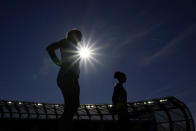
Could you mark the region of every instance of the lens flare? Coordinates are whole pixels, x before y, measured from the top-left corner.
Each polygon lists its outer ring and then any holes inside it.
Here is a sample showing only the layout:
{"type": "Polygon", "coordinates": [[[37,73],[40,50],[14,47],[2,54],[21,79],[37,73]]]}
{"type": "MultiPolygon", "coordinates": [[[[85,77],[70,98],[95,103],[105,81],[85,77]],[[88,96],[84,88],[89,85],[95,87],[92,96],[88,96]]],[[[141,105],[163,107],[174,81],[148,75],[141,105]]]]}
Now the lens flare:
{"type": "Polygon", "coordinates": [[[81,47],[79,50],[79,54],[82,59],[86,59],[90,57],[91,55],[91,50],[90,49],[85,47],[81,47]]]}
{"type": "Polygon", "coordinates": [[[101,64],[99,60],[97,59],[100,54],[100,48],[96,47],[95,48],[96,42],[91,41],[91,39],[88,40],[84,39],[79,43],[78,44],[77,48],[76,46],[77,50],[77,53],[76,51],[77,56],[79,56],[80,63],[81,67],[84,67],[85,71],[85,72],[89,70],[89,66],[93,67],[94,68],[96,64],[95,63],[101,64]]]}
{"type": "Polygon", "coordinates": [[[91,69],[88,67],[93,67],[91,68],[96,69],[95,66],[96,65],[101,64],[102,66],[102,63],[98,60],[98,56],[99,58],[101,54],[99,50],[103,48],[97,47],[96,46],[97,41],[93,42],[91,39],[87,40],[83,38],[83,40],[82,41],[77,44],[79,45],[72,47],[74,48],[74,52],[73,50],[68,50],[68,52],[70,52],[74,54],[75,55],[71,56],[74,60],[75,59],[71,65],[70,64],[70,68],[76,64],[78,61],[80,64],[80,68],[84,68],[84,72],[87,72],[91,69]]]}

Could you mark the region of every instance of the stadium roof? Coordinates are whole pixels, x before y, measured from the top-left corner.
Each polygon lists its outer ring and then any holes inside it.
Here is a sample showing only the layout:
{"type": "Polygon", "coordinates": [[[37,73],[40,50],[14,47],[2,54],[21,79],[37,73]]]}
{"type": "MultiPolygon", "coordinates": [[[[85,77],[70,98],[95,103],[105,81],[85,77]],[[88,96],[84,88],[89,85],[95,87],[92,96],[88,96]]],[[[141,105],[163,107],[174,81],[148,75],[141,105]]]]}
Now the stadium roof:
{"type": "MultiPolygon", "coordinates": [[[[152,121],[156,125],[156,129],[160,130],[160,131],[164,130],[169,131],[193,131],[195,130],[192,116],[187,106],[181,101],[174,97],[166,97],[162,98],[140,101],[127,103],[129,116],[129,121],[152,121]]],[[[9,119],[43,119],[41,120],[48,119],[59,119],[63,112],[63,104],[59,104],[30,102],[20,101],[12,101],[0,100],[0,120],[9,119]]],[[[118,115],[112,111],[112,104],[81,104],[77,112],[74,117],[74,120],[109,121],[118,121],[118,115]]]]}

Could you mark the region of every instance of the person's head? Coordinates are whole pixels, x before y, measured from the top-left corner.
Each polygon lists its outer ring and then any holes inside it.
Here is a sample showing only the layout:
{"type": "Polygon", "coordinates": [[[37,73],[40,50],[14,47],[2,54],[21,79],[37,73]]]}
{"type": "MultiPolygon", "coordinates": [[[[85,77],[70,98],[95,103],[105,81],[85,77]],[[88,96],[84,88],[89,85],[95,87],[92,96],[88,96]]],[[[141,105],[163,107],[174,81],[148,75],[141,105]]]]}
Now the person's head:
{"type": "Polygon", "coordinates": [[[67,39],[71,40],[72,41],[76,44],[82,40],[82,34],[79,30],[75,29],[70,30],[67,34],[67,39]]]}
{"type": "Polygon", "coordinates": [[[126,81],[127,79],[125,74],[123,73],[124,72],[116,71],[113,76],[113,77],[119,81],[121,83],[127,82],[126,81]]]}

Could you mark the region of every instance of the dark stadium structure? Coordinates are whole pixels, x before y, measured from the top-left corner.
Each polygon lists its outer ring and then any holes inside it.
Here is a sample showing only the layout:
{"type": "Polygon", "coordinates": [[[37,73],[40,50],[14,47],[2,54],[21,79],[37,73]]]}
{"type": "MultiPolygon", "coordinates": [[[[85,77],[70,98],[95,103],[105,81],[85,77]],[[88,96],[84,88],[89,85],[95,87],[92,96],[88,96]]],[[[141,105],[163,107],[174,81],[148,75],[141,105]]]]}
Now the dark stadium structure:
{"type": "MultiPolygon", "coordinates": [[[[81,104],[77,112],[74,117],[74,123],[73,130],[98,131],[118,131],[122,130],[139,131],[195,131],[194,122],[190,112],[187,106],[181,101],[174,97],[163,97],[165,98],[154,99],[127,103],[128,107],[128,115],[129,119],[123,126],[119,124],[118,118],[117,114],[113,113],[111,104],[81,104]]],[[[27,131],[52,130],[56,130],[59,121],[63,110],[63,104],[42,103],[19,101],[12,101],[0,100],[0,131],[23,130],[27,131]]]]}

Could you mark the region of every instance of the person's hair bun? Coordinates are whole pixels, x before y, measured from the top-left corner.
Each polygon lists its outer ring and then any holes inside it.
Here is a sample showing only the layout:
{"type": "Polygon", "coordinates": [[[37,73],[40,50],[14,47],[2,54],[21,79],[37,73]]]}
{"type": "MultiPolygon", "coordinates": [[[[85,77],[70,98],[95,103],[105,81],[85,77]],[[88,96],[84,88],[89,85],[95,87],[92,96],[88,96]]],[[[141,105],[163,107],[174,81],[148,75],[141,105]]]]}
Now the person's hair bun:
{"type": "Polygon", "coordinates": [[[123,72],[117,71],[116,71],[113,76],[114,78],[119,80],[120,79],[124,81],[125,83],[126,81],[126,76],[123,72]]]}
{"type": "Polygon", "coordinates": [[[121,73],[120,71],[116,71],[113,76],[115,79],[119,78],[121,73]]]}

